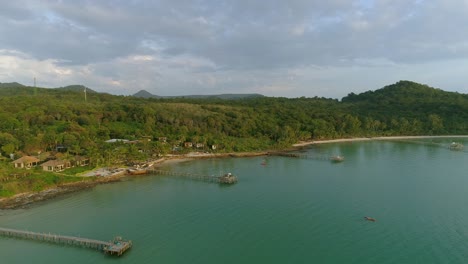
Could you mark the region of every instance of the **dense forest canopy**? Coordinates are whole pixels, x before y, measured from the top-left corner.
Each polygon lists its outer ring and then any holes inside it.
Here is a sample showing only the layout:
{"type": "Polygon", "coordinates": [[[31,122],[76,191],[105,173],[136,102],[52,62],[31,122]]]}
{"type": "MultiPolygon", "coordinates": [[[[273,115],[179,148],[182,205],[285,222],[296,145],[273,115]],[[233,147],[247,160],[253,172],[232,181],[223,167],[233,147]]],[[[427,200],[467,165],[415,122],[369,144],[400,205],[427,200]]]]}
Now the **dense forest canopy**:
{"type": "MultiPolygon", "coordinates": [[[[119,96],[89,91],[85,101],[83,86],[74,86],[51,89],[24,86],[17,83],[0,84],[0,153],[3,160],[0,167],[0,178],[12,173],[11,154],[16,158],[26,155],[36,156],[41,153],[58,152],[57,146],[64,147],[65,155],[82,155],[90,158],[92,167],[122,163],[153,158],[162,154],[194,151],[227,152],[263,150],[285,148],[299,141],[353,137],[366,137],[392,135],[417,135],[468,134],[468,95],[444,91],[409,81],[401,81],[378,90],[357,94],[352,93],[340,100],[321,98],[277,98],[258,96],[246,98],[223,99],[218,97],[200,98],[140,98],[132,96],[119,96]],[[134,144],[114,143],[104,143],[110,139],[120,139],[133,140],[134,144]],[[199,148],[185,147],[184,142],[199,143],[199,148]]],[[[39,189],[46,185],[63,181],[55,175],[33,188],[39,189]]],[[[5,192],[4,186],[0,186],[0,196],[9,195],[20,190],[5,192]]],[[[30,180],[30,184],[34,185],[35,180],[30,180]]]]}
{"type": "Polygon", "coordinates": [[[358,95],[351,93],[340,101],[326,98],[284,98],[258,97],[228,100],[216,98],[200,99],[183,98],[161,99],[149,99],[89,92],[85,101],[82,86],[76,86],[54,89],[26,87],[13,82],[10,86],[3,84],[0,88],[0,148],[4,156],[17,152],[28,154],[53,149],[57,144],[66,145],[75,152],[84,154],[100,147],[104,141],[113,138],[137,140],[143,137],[150,139],[157,152],[168,152],[175,146],[187,141],[203,143],[207,146],[214,144],[221,146],[220,151],[246,151],[288,146],[296,141],[344,137],[390,135],[466,134],[468,119],[468,95],[447,92],[409,81],[402,81],[375,91],[369,91],[358,95]],[[156,143],[159,137],[167,137],[167,147],[156,143]]]}

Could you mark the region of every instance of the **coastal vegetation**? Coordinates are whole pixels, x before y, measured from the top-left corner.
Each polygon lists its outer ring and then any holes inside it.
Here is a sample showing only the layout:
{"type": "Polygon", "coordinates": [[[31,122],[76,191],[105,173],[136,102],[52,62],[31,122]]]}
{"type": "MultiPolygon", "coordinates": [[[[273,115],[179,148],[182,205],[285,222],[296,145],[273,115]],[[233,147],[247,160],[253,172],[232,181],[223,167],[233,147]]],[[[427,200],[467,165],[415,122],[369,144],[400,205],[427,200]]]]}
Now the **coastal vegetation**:
{"type": "Polygon", "coordinates": [[[26,169],[14,168],[12,160],[26,155],[43,156],[43,160],[79,156],[88,157],[90,162],[87,168],[133,164],[168,154],[182,154],[194,151],[213,152],[238,152],[282,149],[300,141],[354,137],[391,136],[404,135],[429,135],[468,134],[468,95],[445,91],[409,81],[401,81],[378,90],[357,94],[352,93],[340,100],[324,98],[278,98],[257,96],[253,97],[228,99],[214,98],[140,98],[132,96],[118,96],[89,90],[85,101],[82,85],[55,89],[29,87],[14,83],[0,85],[0,196],[10,196],[18,192],[42,190],[47,187],[82,180],[73,173],[62,173],[44,172],[41,167],[26,169]],[[120,139],[112,143],[105,142],[112,139],[120,139]],[[186,142],[194,143],[190,147],[186,142]]]}

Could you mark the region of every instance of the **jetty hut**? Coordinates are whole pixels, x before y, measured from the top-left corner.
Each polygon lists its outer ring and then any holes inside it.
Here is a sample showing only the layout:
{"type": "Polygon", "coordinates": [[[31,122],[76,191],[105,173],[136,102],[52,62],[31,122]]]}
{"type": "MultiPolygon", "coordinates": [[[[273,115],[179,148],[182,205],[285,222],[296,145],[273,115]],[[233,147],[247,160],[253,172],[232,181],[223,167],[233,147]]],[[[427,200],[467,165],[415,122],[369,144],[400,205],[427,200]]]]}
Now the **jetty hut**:
{"type": "Polygon", "coordinates": [[[237,177],[231,174],[232,173],[228,173],[220,177],[219,178],[219,183],[222,184],[233,184],[237,182],[237,177]]]}
{"type": "Polygon", "coordinates": [[[463,144],[455,142],[453,142],[449,145],[449,149],[452,150],[463,150],[464,147],[463,144]]]}
{"type": "Polygon", "coordinates": [[[336,163],[344,161],[344,157],[339,155],[335,155],[337,156],[331,156],[330,159],[332,162],[336,163]]]}

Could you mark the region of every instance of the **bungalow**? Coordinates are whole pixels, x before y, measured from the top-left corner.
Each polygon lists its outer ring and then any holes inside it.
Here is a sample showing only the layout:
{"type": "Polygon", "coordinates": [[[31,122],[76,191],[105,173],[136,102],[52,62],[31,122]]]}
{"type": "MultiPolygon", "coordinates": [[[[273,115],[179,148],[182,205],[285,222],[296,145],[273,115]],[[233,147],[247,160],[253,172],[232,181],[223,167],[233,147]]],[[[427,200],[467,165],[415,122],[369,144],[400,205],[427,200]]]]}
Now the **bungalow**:
{"type": "Polygon", "coordinates": [[[203,148],[204,146],[204,144],[202,143],[196,143],[196,148],[203,148]]]}
{"type": "Polygon", "coordinates": [[[193,147],[193,143],[191,142],[184,142],[184,147],[187,148],[192,148],[193,147]]]}
{"type": "Polygon", "coordinates": [[[89,165],[90,161],[89,158],[88,158],[81,156],[75,156],[74,159],[74,165],[77,166],[85,166],[89,165]]]}
{"type": "Polygon", "coordinates": [[[37,165],[40,160],[38,158],[30,156],[24,156],[12,162],[13,163],[15,168],[24,168],[29,169],[37,165]]]}
{"type": "Polygon", "coordinates": [[[167,137],[159,137],[158,140],[159,141],[163,143],[166,143],[167,141],[167,137]]]}
{"type": "Polygon", "coordinates": [[[50,160],[42,164],[41,165],[44,171],[54,171],[56,172],[65,170],[64,169],[66,164],[65,163],[63,160],[50,160]]]}

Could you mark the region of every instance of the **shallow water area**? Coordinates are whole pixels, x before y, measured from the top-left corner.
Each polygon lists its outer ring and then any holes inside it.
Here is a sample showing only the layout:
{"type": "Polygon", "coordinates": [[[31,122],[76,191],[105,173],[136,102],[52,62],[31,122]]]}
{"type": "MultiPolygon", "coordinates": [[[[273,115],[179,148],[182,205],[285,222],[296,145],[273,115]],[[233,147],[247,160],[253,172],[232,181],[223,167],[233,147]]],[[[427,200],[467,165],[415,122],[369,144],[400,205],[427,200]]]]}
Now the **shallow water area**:
{"type": "Polygon", "coordinates": [[[0,254],[3,263],[245,263],[466,263],[468,256],[468,166],[468,153],[464,151],[452,151],[441,146],[456,141],[467,146],[468,139],[420,139],[421,143],[393,141],[369,141],[314,145],[301,152],[314,157],[320,156],[343,155],[346,161],[338,163],[323,160],[280,157],[264,157],[193,160],[162,165],[163,169],[212,175],[220,175],[231,171],[240,180],[237,184],[229,186],[158,175],[132,178],[124,182],[98,186],[91,190],[36,204],[27,209],[0,211],[0,226],[4,227],[106,240],[118,235],[133,241],[133,248],[120,258],[110,257],[94,250],[0,237],[0,254]],[[376,222],[365,221],[364,216],[374,217],[376,222]]]}

